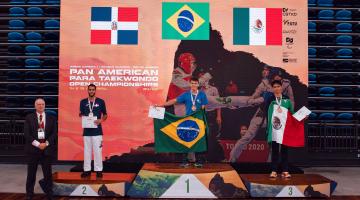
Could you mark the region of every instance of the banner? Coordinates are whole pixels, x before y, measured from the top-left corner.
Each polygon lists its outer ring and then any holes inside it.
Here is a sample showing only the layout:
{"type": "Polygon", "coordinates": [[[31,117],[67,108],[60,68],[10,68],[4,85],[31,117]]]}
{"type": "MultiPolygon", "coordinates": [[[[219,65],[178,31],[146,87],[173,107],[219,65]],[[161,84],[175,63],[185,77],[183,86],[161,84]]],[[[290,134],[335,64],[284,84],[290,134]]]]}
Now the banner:
{"type": "MultiPolygon", "coordinates": [[[[192,75],[200,78],[201,89],[206,92],[209,102],[206,112],[209,128],[207,160],[211,161],[238,160],[243,150],[252,140],[265,141],[266,119],[265,113],[267,109],[264,103],[264,91],[271,91],[270,81],[276,79],[282,80],[284,93],[294,102],[296,110],[307,103],[307,48],[307,0],[278,0],[274,1],[252,0],[239,1],[235,0],[164,1],[156,0],[91,0],[83,1],[61,0],[60,57],[59,76],[59,129],[58,160],[83,160],[83,141],[79,106],[80,100],[87,97],[87,86],[93,82],[97,87],[96,95],[105,101],[109,118],[103,123],[103,158],[119,159],[123,161],[141,161],[145,158],[156,161],[156,157],[147,156],[150,150],[155,153],[153,120],[147,117],[149,105],[159,104],[176,97],[190,88],[188,82],[192,75]],[[238,141],[226,159],[220,140],[238,141]],[[244,134],[240,134],[242,126],[244,134]]],[[[166,110],[183,117],[183,106],[177,105],[166,110]]],[[[161,157],[171,162],[174,156],[166,155],[161,157]]]]}

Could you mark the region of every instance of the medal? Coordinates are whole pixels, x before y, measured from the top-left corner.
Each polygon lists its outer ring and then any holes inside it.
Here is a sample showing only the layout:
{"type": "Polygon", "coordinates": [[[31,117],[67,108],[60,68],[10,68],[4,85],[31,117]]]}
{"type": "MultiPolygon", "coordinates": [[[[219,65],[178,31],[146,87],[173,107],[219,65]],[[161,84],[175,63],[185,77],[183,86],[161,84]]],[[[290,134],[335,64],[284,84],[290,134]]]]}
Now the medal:
{"type": "Polygon", "coordinates": [[[91,104],[90,100],[89,99],[88,97],[89,112],[90,111],[88,116],[91,117],[95,116],[93,114],[93,109],[95,104],[96,98],[94,98],[94,101],[92,105],[91,104]]]}
{"type": "Polygon", "coordinates": [[[191,111],[195,111],[196,110],[196,106],[194,104],[191,109],[193,110],[191,111]]]}
{"type": "Polygon", "coordinates": [[[199,92],[197,91],[194,97],[193,96],[192,92],[191,94],[192,108],[191,106],[192,111],[196,111],[196,103],[195,105],[197,97],[199,92]]]}
{"type": "Polygon", "coordinates": [[[281,110],[280,105],[277,110],[279,112],[277,113],[282,113],[282,108],[281,110]]]}
{"type": "Polygon", "coordinates": [[[277,111],[278,113],[282,113],[281,104],[282,97],[281,95],[278,99],[276,96],[275,101],[276,99],[276,103],[278,106],[277,111]]]}
{"type": "Polygon", "coordinates": [[[89,117],[93,117],[93,112],[90,112],[89,115],[89,117]]]}

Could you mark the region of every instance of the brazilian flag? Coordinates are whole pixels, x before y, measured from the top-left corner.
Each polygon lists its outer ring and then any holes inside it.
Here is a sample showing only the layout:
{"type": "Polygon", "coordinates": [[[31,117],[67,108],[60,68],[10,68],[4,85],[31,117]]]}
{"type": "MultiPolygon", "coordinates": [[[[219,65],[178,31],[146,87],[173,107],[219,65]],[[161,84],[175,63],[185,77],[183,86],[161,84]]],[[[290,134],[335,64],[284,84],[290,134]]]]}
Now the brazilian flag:
{"type": "Polygon", "coordinates": [[[177,116],[166,112],[163,120],[159,119],[154,119],[155,145],[155,152],[172,152],[176,153],[199,152],[203,152],[207,150],[207,142],[206,137],[208,129],[206,118],[204,110],[200,110],[187,116],[177,116]]]}

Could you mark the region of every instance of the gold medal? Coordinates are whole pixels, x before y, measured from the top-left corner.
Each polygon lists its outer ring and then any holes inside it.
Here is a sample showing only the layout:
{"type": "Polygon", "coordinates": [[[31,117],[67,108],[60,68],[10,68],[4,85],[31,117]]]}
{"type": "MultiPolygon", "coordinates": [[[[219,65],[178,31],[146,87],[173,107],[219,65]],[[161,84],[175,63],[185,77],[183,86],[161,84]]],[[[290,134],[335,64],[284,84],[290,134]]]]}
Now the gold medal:
{"type": "Polygon", "coordinates": [[[191,109],[193,110],[191,111],[195,111],[196,110],[196,106],[194,104],[191,109]]]}

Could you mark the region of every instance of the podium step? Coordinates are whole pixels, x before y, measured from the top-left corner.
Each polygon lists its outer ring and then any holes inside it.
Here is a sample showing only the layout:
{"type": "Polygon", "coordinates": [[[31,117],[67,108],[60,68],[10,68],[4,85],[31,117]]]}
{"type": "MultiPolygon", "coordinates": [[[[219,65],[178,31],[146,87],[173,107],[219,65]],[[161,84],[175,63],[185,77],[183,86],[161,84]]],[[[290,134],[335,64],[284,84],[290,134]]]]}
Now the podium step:
{"type": "Polygon", "coordinates": [[[92,173],[90,177],[86,178],[81,178],[81,172],[57,172],[53,174],[53,183],[54,181],[53,189],[54,195],[61,196],[100,196],[117,197],[121,197],[125,196],[126,192],[137,174],[131,173],[103,173],[103,178],[96,178],[96,173],[92,173]]]}
{"type": "Polygon", "coordinates": [[[292,177],[289,179],[282,178],[279,176],[273,179],[269,178],[269,174],[242,174],[240,175],[249,192],[251,197],[321,197],[325,198],[330,196],[335,189],[337,183],[320,175],[314,174],[292,174],[292,177]]]}

